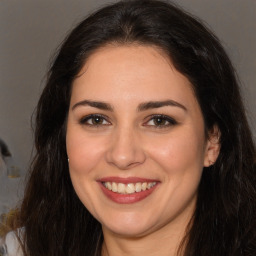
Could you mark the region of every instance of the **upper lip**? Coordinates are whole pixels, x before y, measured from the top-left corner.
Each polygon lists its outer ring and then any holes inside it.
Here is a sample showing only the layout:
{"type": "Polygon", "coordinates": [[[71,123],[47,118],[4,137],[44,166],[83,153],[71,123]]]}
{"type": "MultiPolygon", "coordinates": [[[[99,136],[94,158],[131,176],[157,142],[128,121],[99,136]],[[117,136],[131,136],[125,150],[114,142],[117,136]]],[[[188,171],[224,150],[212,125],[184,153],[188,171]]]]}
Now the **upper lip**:
{"type": "Polygon", "coordinates": [[[145,182],[149,183],[150,182],[158,182],[158,180],[154,179],[145,178],[139,177],[129,177],[125,178],[121,177],[104,177],[99,179],[96,181],[101,182],[113,182],[127,184],[132,183],[145,182]]]}

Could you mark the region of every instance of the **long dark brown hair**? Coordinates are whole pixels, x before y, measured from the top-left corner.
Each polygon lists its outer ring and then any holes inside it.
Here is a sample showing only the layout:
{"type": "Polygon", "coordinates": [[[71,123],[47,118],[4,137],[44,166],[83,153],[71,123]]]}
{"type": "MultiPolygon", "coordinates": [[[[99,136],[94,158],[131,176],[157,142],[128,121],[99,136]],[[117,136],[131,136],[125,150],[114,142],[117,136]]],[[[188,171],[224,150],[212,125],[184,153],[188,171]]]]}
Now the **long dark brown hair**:
{"type": "Polygon", "coordinates": [[[70,98],[72,82],[90,55],[100,47],[110,43],[151,45],[160,47],[170,58],[176,69],[190,80],[203,114],[206,133],[217,125],[220,131],[220,141],[221,147],[219,157],[214,165],[204,169],[198,192],[197,206],[183,242],[183,255],[188,256],[256,256],[256,191],[255,148],[245,114],[234,69],[218,39],[196,18],[170,3],[154,0],[128,0],[109,5],[92,14],[78,25],[63,43],[50,68],[46,85],[38,103],[35,121],[35,140],[36,154],[32,163],[24,198],[18,217],[19,226],[26,227],[23,242],[25,253],[30,256],[61,256],[66,255],[79,256],[84,255],[89,256],[100,255],[103,237],[100,223],[91,215],[77,197],[70,180],[65,143],[65,127],[70,98]]]}

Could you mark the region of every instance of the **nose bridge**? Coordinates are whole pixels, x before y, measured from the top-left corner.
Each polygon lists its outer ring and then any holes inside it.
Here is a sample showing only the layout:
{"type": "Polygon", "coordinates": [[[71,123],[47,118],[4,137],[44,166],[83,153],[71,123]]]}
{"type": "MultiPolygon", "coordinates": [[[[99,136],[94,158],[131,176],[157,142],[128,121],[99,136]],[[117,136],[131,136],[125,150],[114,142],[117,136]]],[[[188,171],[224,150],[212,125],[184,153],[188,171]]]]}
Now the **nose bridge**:
{"type": "Polygon", "coordinates": [[[107,154],[107,162],[114,165],[120,169],[128,169],[140,164],[145,161],[145,155],[139,138],[138,133],[135,129],[128,125],[123,125],[116,128],[113,132],[107,154]]]}

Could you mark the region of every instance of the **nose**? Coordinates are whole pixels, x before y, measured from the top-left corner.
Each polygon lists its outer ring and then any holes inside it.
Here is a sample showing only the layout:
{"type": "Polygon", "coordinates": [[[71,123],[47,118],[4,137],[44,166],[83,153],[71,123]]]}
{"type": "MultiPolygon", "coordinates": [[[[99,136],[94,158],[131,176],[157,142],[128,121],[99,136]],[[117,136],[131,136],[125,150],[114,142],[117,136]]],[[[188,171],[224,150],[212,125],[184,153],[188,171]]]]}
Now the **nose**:
{"type": "Polygon", "coordinates": [[[145,161],[146,157],[142,147],[141,142],[139,138],[133,130],[128,128],[123,128],[115,132],[111,138],[111,141],[106,154],[106,159],[108,163],[116,167],[121,170],[126,170],[132,168],[141,164],[145,161]]]}

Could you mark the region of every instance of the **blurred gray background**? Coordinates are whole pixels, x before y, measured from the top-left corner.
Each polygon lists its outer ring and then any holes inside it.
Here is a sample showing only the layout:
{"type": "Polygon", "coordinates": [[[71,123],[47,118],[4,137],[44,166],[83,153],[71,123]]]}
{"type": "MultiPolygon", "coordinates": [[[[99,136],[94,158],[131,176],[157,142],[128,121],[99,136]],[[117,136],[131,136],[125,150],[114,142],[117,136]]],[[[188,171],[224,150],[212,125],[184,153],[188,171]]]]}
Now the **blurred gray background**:
{"type": "MultiPolygon", "coordinates": [[[[55,50],[70,30],[86,15],[109,1],[104,0],[0,0],[0,118],[0,136],[7,144],[12,155],[12,164],[18,169],[21,176],[25,175],[31,155],[33,137],[30,122],[31,117],[44,84],[45,76],[49,61],[55,50]]],[[[188,11],[203,19],[222,41],[236,68],[242,84],[242,90],[254,136],[256,136],[255,122],[256,118],[256,55],[255,51],[256,41],[256,0],[175,0],[178,4],[188,11]]]]}

